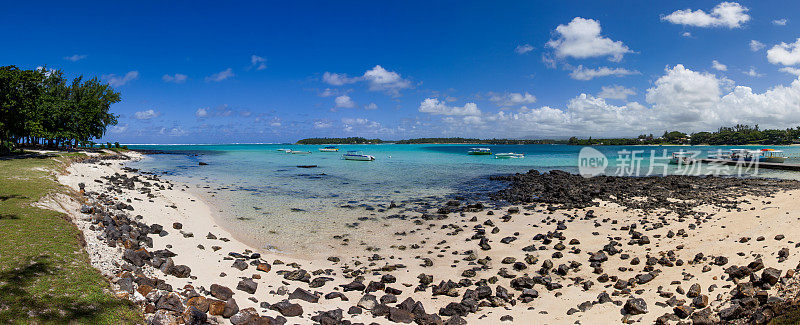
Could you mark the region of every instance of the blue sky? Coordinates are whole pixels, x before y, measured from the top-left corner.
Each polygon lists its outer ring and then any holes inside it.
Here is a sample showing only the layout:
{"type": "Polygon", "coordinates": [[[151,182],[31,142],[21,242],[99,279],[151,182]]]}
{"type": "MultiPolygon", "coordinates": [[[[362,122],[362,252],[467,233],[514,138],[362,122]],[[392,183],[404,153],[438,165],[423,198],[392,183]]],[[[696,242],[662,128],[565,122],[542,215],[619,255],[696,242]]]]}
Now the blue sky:
{"type": "Polygon", "coordinates": [[[74,3],[14,2],[0,3],[0,29],[5,45],[0,51],[0,64],[61,69],[69,76],[98,76],[113,84],[124,100],[112,107],[121,122],[106,135],[107,140],[129,143],[188,143],[281,142],[316,136],[362,136],[389,139],[437,136],[535,138],[635,135],[673,130],[709,130],[737,123],[758,123],[764,127],[792,127],[800,125],[800,1],[521,1],[517,2],[417,1],[269,2],[233,5],[221,2],[74,3]]]}

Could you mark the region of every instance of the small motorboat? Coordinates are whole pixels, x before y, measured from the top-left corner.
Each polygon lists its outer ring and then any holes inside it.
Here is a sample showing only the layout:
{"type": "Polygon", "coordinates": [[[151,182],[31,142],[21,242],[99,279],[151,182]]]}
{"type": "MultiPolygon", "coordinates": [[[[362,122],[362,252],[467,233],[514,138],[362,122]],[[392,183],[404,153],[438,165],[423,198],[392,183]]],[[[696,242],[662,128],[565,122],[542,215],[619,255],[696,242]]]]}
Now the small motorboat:
{"type": "Polygon", "coordinates": [[[342,159],[348,160],[363,161],[374,161],[375,157],[373,156],[364,154],[359,151],[348,151],[346,154],[342,155],[342,159]]]}
{"type": "Polygon", "coordinates": [[[524,158],[525,156],[526,155],[519,153],[515,153],[512,152],[508,153],[498,153],[494,155],[496,159],[515,159],[524,158]]]}
{"type": "Polygon", "coordinates": [[[682,165],[686,165],[691,164],[695,162],[695,160],[691,158],[693,153],[680,151],[681,152],[676,152],[672,153],[672,157],[670,161],[671,164],[682,165]]]}
{"type": "Polygon", "coordinates": [[[761,162],[776,163],[784,163],[788,157],[783,155],[783,151],[772,149],[761,149],[761,158],[762,156],[761,162]]]}
{"type": "Polygon", "coordinates": [[[277,149],[277,151],[286,152],[290,152],[291,150],[292,149],[279,148],[281,149],[277,149]]]}
{"type": "Polygon", "coordinates": [[[337,152],[340,150],[336,147],[333,146],[330,146],[326,147],[317,149],[321,152],[337,152]]]}
{"type": "Polygon", "coordinates": [[[471,148],[470,152],[469,150],[468,153],[470,155],[492,155],[491,149],[487,148],[471,148]]]}
{"type": "Polygon", "coordinates": [[[304,151],[292,150],[287,152],[293,154],[297,154],[304,155],[311,154],[311,152],[309,151],[304,151]]]}

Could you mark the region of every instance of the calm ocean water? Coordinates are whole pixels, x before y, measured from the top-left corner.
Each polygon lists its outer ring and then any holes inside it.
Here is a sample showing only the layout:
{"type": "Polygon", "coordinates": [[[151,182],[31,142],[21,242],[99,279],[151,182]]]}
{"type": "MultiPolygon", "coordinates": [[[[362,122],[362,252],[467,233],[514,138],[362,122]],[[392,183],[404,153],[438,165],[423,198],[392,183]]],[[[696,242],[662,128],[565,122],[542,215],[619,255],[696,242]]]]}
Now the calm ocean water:
{"type": "MultiPolygon", "coordinates": [[[[364,209],[341,208],[342,205],[367,205],[379,208],[391,201],[401,202],[409,199],[444,198],[457,193],[480,193],[494,190],[501,184],[490,184],[487,176],[520,172],[536,169],[544,171],[555,169],[578,172],[578,154],[582,147],[563,145],[484,145],[495,153],[506,152],[525,153],[524,159],[495,159],[491,156],[471,156],[466,153],[473,145],[339,145],[340,153],[319,152],[320,145],[236,144],[231,145],[129,145],[133,149],[163,150],[170,154],[149,155],[147,159],[129,165],[133,167],[161,174],[170,179],[191,184],[194,190],[219,209],[218,221],[247,241],[265,247],[274,245],[281,249],[312,244],[315,236],[330,234],[323,227],[339,227],[347,220],[363,215],[364,209]],[[348,150],[360,150],[376,157],[376,161],[366,162],[341,160],[341,154],[348,150]],[[282,148],[296,150],[311,151],[311,155],[293,155],[276,150],[282,148]],[[297,165],[317,165],[317,168],[298,168],[297,165]],[[200,167],[199,161],[209,164],[200,167]]],[[[607,156],[610,163],[606,173],[613,174],[619,166],[631,166],[631,160],[618,160],[620,151],[637,151],[637,155],[646,158],[638,162],[641,174],[648,173],[651,150],[659,157],[668,156],[675,151],[701,151],[704,157],[709,152],[736,147],[677,146],[596,146],[598,150],[607,156]]],[[[765,177],[797,178],[800,173],[767,171],[762,169],[759,174],[765,177]]],[[[773,147],[793,156],[800,155],[800,147],[773,147]]],[[[676,172],[675,166],[669,166],[669,172],[676,172]]],[[[654,170],[663,174],[663,167],[654,170]]]]}

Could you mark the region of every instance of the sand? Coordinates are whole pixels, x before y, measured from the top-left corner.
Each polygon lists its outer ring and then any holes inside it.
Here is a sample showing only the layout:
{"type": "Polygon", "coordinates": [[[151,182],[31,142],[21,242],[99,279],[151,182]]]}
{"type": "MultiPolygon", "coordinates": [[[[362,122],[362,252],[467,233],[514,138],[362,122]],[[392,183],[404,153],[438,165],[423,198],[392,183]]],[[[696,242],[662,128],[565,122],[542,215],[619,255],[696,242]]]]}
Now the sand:
{"type": "MultiPolygon", "coordinates": [[[[123,189],[117,196],[122,203],[129,200],[134,209],[130,214],[142,216],[145,223],[162,225],[170,233],[165,237],[153,236],[153,250],[168,248],[176,254],[175,263],[190,266],[194,279],[168,276],[157,270],[148,270],[177,289],[189,284],[197,288],[220,284],[231,288],[240,308],[255,307],[261,315],[278,316],[277,312],[260,308],[259,302],[275,303],[286,298],[273,292],[283,285],[290,293],[298,287],[323,294],[341,290],[337,287],[353,280],[341,270],[345,265],[355,270],[367,266],[371,271],[390,264],[402,264],[406,266],[393,272],[366,272],[364,284],[380,280],[381,274],[392,273],[398,281],[390,286],[403,291],[397,301],[410,297],[422,302],[428,313],[435,313],[448,303],[461,301],[461,297],[431,296],[431,289],[415,294],[419,273],[434,276],[433,285],[442,280],[459,281],[464,270],[474,267],[464,260],[466,251],[473,250],[479,258],[491,258],[489,270],[479,270],[473,281],[495,276],[502,267],[512,274],[534,274],[548,258],[556,266],[574,261],[583,264],[577,270],[573,269],[565,276],[550,274],[554,281],[563,284],[563,289],[549,291],[540,285],[534,286],[540,296],[529,303],[517,302],[515,306],[484,307],[464,318],[471,324],[498,324],[502,316],[510,315],[518,324],[592,324],[619,323],[626,319],[648,323],[673,309],[654,304],[668,300],[659,296],[659,291],[675,292],[678,285],[686,291],[693,283],[699,283],[703,294],[709,295],[712,307],[718,307],[729,290],[722,287],[733,283],[723,279],[725,266],[747,264],[759,255],[766,266],[783,270],[795,267],[800,261],[794,247],[800,240],[800,190],[784,191],[771,198],[753,198],[738,211],[725,211],[704,205],[701,210],[714,214],[691,230],[688,224],[697,222],[692,217],[679,222],[676,215],[664,215],[665,227],[645,232],[652,242],[647,245],[628,245],[630,234],[622,226],[640,222],[643,218],[651,223],[658,220],[657,216],[640,217],[642,211],[626,211],[621,207],[606,203],[594,208],[595,219],[583,219],[589,209],[549,212],[541,208],[527,209],[523,207],[506,222],[502,220],[507,208],[455,214],[446,219],[425,221],[418,225],[413,222],[413,212],[408,220],[370,220],[351,230],[359,240],[343,245],[342,239],[321,240],[320,244],[328,247],[330,255],[342,260],[336,264],[323,257],[308,258],[266,251],[248,246],[215,223],[213,209],[184,185],[161,181],[168,189],[154,192],[156,198],[150,199],[138,192],[123,189]],[[567,311],[586,301],[595,301],[601,292],[614,293],[613,282],[600,283],[589,265],[588,254],[602,249],[610,237],[620,237],[622,252],[643,261],[634,267],[618,253],[602,265],[606,273],[628,279],[642,273],[646,254],[659,258],[672,249],[678,259],[690,262],[698,252],[708,256],[725,255],[730,261],[724,266],[712,265],[713,257],[696,264],[670,267],[654,266],[662,272],[651,281],[633,288],[633,296],[646,299],[648,314],[624,317],[621,306],[610,303],[595,305],[586,311],[567,315],[567,311]],[[555,240],[544,249],[529,253],[538,257],[539,262],[522,271],[514,271],[511,265],[501,264],[503,258],[510,256],[521,262],[525,256],[522,248],[532,244],[543,246],[541,242],[531,240],[534,235],[555,230],[559,220],[572,220],[566,223],[563,258],[553,258],[555,240]],[[297,263],[307,271],[331,269],[334,280],[319,288],[309,288],[307,283],[285,280],[276,271],[295,269],[289,263],[297,263]],[[243,271],[231,267],[233,260],[225,259],[229,252],[243,253],[247,250],[258,252],[274,267],[267,273],[257,271],[252,266],[243,271]],[[471,240],[474,226],[490,219],[500,230],[491,234],[492,227],[485,226],[492,250],[485,251],[478,248],[476,240],[471,240]],[[253,295],[235,289],[240,278],[259,274],[257,292],[253,295]],[[792,251],[786,261],[778,264],[777,251],[785,247],[792,251]],[[687,233],[686,237],[666,238],[667,231],[677,232],[682,229],[687,233]],[[182,223],[184,232],[194,236],[187,238],[171,226],[176,222],[182,223]],[[584,291],[579,279],[592,280],[595,285],[584,291]],[[500,243],[501,239],[515,234],[518,239],[508,244],[500,243]],[[231,241],[206,239],[208,233],[231,241]],[[429,258],[433,266],[424,266],[423,258],[429,258]],[[742,236],[753,238],[745,243],[738,242],[742,236]],[[570,239],[577,239],[581,244],[569,245],[570,239]],[[711,271],[701,272],[705,265],[710,265],[711,271]],[[220,251],[212,251],[211,246],[221,246],[220,251]],[[756,241],[757,236],[765,236],[765,241],[756,241]],[[773,239],[780,234],[786,237],[781,240],[773,239]],[[711,285],[718,286],[713,292],[708,291],[711,285]],[[282,265],[273,264],[275,260],[284,261],[282,265]],[[464,231],[451,234],[457,227],[464,231]],[[581,253],[570,253],[576,247],[581,253]],[[620,271],[622,266],[633,270],[620,271]]],[[[68,196],[54,196],[42,204],[69,214],[84,233],[93,265],[113,279],[121,259],[122,249],[108,247],[98,241],[85,216],[79,212],[80,204],[68,196]]],[[[75,163],[67,168],[68,174],[59,176],[59,181],[77,191],[79,183],[86,183],[86,190],[101,192],[106,185],[93,181],[115,173],[123,174],[124,162],[110,161],[110,165],[75,163]]],[[[292,300],[304,306],[303,316],[289,318],[289,323],[311,323],[310,317],[320,311],[342,308],[346,313],[364,294],[352,291],[345,293],[350,301],[320,299],[319,303],[292,300]]],[[[367,311],[360,315],[344,315],[351,322],[390,323],[386,318],[374,318],[367,311]]],[[[498,277],[497,283],[518,297],[519,292],[511,288],[509,279],[498,277]]],[[[612,299],[625,302],[630,295],[612,295],[612,299]]],[[[679,294],[678,299],[692,300],[679,294]]],[[[384,293],[373,293],[379,298],[384,293]]]]}

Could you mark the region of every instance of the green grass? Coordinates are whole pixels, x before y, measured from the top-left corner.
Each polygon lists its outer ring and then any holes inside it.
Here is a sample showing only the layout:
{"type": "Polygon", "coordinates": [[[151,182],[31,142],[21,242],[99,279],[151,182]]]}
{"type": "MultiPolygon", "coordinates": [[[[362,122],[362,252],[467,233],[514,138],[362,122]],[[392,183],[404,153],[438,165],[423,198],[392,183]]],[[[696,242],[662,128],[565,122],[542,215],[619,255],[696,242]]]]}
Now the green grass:
{"type": "Polygon", "coordinates": [[[31,206],[49,193],[69,191],[58,184],[49,171],[60,170],[66,161],[80,154],[65,154],[58,157],[29,156],[25,158],[0,157],[0,323],[63,323],[108,324],[143,323],[138,307],[126,300],[115,298],[111,292],[109,282],[90,264],[88,255],[83,248],[83,239],[79,230],[63,214],[31,206]]]}

